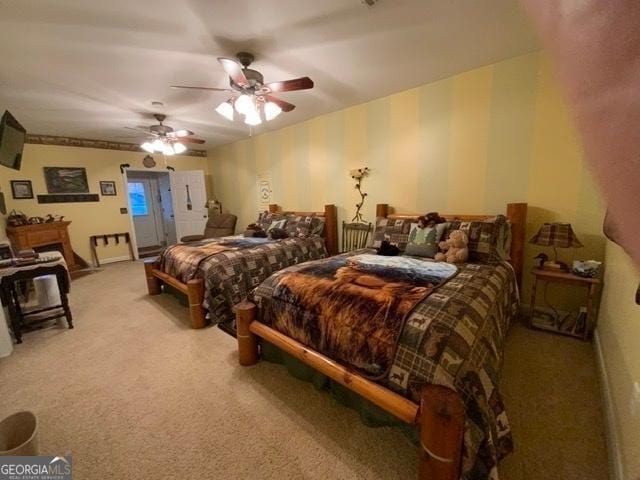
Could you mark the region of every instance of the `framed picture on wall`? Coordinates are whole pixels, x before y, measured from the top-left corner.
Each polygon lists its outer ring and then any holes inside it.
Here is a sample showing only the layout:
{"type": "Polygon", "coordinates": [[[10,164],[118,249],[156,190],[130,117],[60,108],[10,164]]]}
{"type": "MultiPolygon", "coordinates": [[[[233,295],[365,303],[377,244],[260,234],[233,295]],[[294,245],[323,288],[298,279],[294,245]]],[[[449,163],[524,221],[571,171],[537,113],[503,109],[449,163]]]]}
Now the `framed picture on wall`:
{"type": "Polygon", "coordinates": [[[86,169],[81,167],[44,167],[44,174],[48,193],[55,194],[89,193],[89,188],[87,178],[86,169]]]}
{"type": "Polygon", "coordinates": [[[12,195],[13,199],[33,199],[34,197],[33,195],[32,184],[30,180],[13,180],[9,183],[11,183],[12,195]]]}
{"type": "Polygon", "coordinates": [[[104,196],[117,196],[115,181],[100,181],[100,186],[101,194],[104,196]]]}

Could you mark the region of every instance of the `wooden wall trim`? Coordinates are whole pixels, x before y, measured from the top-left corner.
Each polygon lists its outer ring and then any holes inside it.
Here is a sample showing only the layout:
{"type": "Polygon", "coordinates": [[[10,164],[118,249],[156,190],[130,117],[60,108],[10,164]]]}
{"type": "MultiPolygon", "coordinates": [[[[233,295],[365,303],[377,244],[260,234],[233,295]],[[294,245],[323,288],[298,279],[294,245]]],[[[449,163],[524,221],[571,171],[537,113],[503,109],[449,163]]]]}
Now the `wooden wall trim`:
{"type": "MultiPolygon", "coordinates": [[[[31,144],[50,145],[71,147],[90,148],[104,149],[111,150],[148,153],[141,149],[139,144],[124,142],[117,142],[93,139],[89,139],[73,137],[59,136],[36,134],[27,134],[25,143],[31,144]]],[[[207,157],[207,150],[199,150],[189,149],[180,155],[199,157],[207,157]]]]}

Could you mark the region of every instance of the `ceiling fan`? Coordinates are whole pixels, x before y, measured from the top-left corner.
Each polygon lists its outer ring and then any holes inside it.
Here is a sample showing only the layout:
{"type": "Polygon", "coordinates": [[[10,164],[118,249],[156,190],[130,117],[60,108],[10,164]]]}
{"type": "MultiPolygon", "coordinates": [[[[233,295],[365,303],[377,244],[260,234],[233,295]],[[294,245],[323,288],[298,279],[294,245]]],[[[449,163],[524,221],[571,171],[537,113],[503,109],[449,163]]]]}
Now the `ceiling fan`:
{"type": "Polygon", "coordinates": [[[229,99],[221,103],[215,110],[229,120],[234,120],[234,110],[245,117],[245,123],[252,126],[262,123],[261,113],[265,120],[270,121],[279,115],[282,111],[287,112],[294,110],[295,105],[275,97],[272,93],[311,89],[315,85],[309,77],[304,77],[265,84],[263,76],[260,72],[249,67],[254,60],[254,56],[247,52],[238,52],[236,58],[224,57],[218,57],[218,61],[229,76],[230,88],[204,87],[194,86],[172,85],[172,88],[192,89],[197,90],[233,92],[233,94],[229,99]]]}
{"type": "Polygon", "coordinates": [[[197,138],[193,138],[194,132],[184,129],[175,130],[171,127],[162,123],[167,117],[163,114],[152,114],[160,124],[147,126],[140,125],[135,127],[124,127],[128,129],[143,133],[150,137],[148,140],[141,144],[141,148],[150,153],[159,152],[165,155],[171,155],[184,153],[187,149],[184,143],[202,144],[206,141],[197,138]]]}

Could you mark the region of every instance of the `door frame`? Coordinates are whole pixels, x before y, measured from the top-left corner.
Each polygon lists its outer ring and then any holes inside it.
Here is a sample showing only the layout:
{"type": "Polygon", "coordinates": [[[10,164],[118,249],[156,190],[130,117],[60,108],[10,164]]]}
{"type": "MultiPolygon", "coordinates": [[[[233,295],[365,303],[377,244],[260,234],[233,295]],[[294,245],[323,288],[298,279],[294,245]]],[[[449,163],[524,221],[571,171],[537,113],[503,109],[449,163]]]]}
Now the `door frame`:
{"type": "Polygon", "coordinates": [[[135,260],[139,260],[139,255],[134,221],[131,208],[131,204],[128,189],[128,172],[137,173],[148,173],[152,172],[159,173],[165,173],[170,175],[170,171],[166,169],[153,168],[151,169],[123,168],[122,172],[124,185],[124,190],[126,193],[127,207],[127,211],[129,219],[130,231],[130,240],[131,242],[135,260]]]}

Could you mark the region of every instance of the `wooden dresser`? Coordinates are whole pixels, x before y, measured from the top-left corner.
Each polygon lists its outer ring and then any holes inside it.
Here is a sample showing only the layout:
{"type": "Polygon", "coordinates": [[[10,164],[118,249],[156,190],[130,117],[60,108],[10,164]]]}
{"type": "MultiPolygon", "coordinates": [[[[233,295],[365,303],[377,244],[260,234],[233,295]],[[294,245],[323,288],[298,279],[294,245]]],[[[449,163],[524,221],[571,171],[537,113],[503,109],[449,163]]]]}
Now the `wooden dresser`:
{"type": "Polygon", "coordinates": [[[7,227],[5,231],[15,250],[28,249],[34,249],[39,250],[43,247],[54,246],[59,246],[51,249],[61,250],[70,272],[81,268],[75,261],[68,233],[68,226],[71,222],[67,221],[63,221],[14,227],[7,227]]]}

